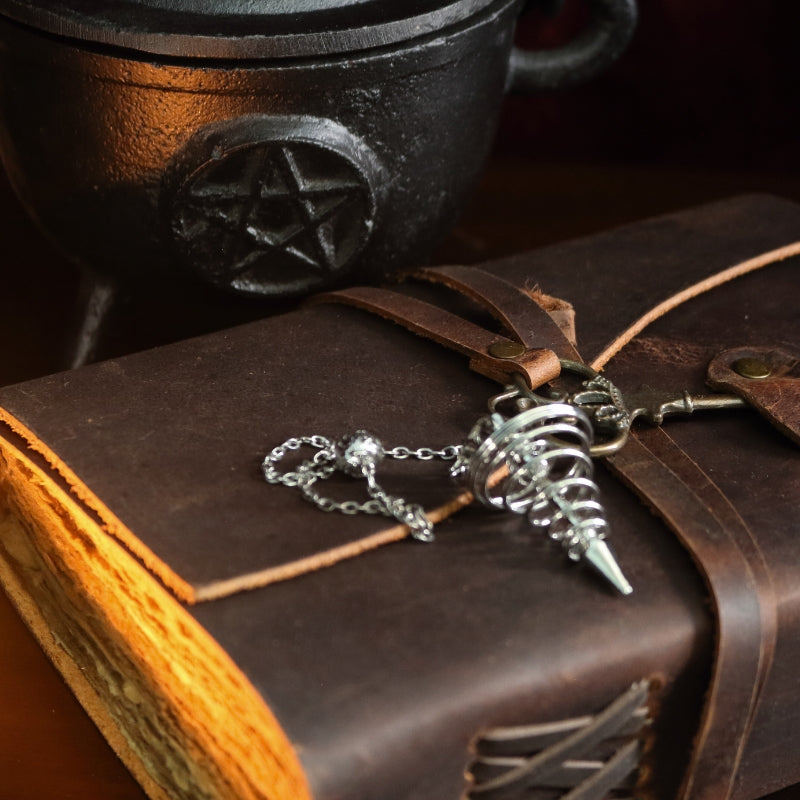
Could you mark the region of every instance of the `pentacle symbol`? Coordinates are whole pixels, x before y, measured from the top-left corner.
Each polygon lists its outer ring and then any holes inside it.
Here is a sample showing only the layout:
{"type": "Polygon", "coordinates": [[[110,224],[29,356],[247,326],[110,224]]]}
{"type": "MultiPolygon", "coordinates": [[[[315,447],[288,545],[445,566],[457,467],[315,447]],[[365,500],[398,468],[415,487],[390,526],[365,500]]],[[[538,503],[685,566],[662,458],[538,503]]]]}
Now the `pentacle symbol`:
{"type": "Polygon", "coordinates": [[[172,234],[188,264],[211,283],[247,294],[289,296],[329,284],[352,265],[373,231],[375,214],[375,200],[367,177],[353,159],[319,142],[275,140],[241,144],[221,153],[219,148],[185,180],[173,203],[172,234]]]}

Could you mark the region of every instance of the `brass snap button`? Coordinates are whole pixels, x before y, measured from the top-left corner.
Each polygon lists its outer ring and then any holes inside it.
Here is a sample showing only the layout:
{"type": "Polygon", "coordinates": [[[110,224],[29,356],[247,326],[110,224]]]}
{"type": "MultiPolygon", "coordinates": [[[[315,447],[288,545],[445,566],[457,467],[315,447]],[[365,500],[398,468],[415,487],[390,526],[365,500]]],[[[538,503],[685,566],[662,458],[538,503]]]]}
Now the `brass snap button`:
{"type": "Polygon", "coordinates": [[[522,356],[526,351],[526,347],[519,343],[506,341],[504,342],[496,342],[489,346],[487,351],[490,356],[502,359],[513,359],[522,356]]]}
{"type": "Polygon", "coordinates": [[[756,380],[764,379],[770,376],[772,371],[770,367],[767,363],[760,359],[752,357],[743,357],[735,360],[730,367],[739,375],[746,378],[756,380]]]}

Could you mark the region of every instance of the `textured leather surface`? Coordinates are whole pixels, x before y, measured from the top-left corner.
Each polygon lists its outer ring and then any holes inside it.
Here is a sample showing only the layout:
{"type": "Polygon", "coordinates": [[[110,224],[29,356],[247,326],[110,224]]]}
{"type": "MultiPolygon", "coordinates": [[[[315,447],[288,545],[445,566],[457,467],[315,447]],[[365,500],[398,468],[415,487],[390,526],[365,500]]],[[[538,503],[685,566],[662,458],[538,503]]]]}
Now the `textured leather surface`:
{"type": "MultiPolygon", "coordinates": [[[[319,514],[291,490],[264,484],[259,465],[265,454],[290,436],[318,433],[337,437],[361,427],[378,431],[386,443],[437,447],[456,442],[470,426],[497,385],[466,370],[466,361],[358,310],[326,306],[230,330],[221,334],[50,377],[36,384],[44,392],[33,397],[27,385],[5,389],[1,403],[38,434],[114,512],[164,566],[167,583],[172,572],[196,588],[288,563],[387,527],[384,518],[319,514]],[[307,525],[303,535],[287,534],[307,525]],[[124,468],[108,469],[110,460],[124,468]]],[[[427,479],[442,474],[442,465],[394,464],[384,482],[386,488],[434,508],[454,495],[449,481],[427,479]]],[[[363,486],[344,478],[329,489],[340,498],[365,498],[363,486]]]]}
{"type": "MultiPolygon", "coordinates": [[[[629,599],[611,594],[584,569],[566,564],[561,553],[518,519],[470,508],[441,525],[434,545],[400,542],[313,574],[195,606],[192,611],[262,692],[299,750],[317,798],[436,799],[461,796],[472,739],[483,729],[598,712],[629,685],[643,678],[657,678],[661,686],[647,793],[673,798],[685,773],[714,659],[714,623],[703,578],[676,537],[603,468],[599,476],[616,551],[635,591],[629,599]]],[[[358,309],[319,306],[231,331],[2,390],[0,403],[45,441],[170,569],[196,587],[312,552],[332,540],[355,539],[383,524],[379,519],[323,515],[283,488],[263,485],[257,466],[266,451],[290,435],[372,428],[392,444],[440,446],[461,438],[496,387],[468,370],[464,359],[358,309]]],[[[798,238],[800,208],[772,198],[741,198],[488,265],[511,284],[568,299],[576,308],[579,349],[588,360],[655,303],[720,269],[798,238]]],[[[729,412],[704,420],[669,421],[666,432],[728,498],[745,525],[731,534],[748,562],[759,551],[779,601],[776,653],[732,795],[751,799],[800,779],[793,746],[800,715],[795,704],[799,608],[796,597],[796,447],[755,413],[729,412]]],[[[612,360],[606,373],[628,391],[645,382],[665,391],[703,389],[705,365],[720,349],[758,340],[763,347],[797,339],[797,311],[784,299],[797,291],[797,264],[793,260],[732,282],[662,318],[612,360]]],[[[403,465],[385,481],[392,490],[434,506],[453,494],[440,465],[403,465]]],[[[751,697],[724,697],[719,708],[750,702],[751,697]]]]}

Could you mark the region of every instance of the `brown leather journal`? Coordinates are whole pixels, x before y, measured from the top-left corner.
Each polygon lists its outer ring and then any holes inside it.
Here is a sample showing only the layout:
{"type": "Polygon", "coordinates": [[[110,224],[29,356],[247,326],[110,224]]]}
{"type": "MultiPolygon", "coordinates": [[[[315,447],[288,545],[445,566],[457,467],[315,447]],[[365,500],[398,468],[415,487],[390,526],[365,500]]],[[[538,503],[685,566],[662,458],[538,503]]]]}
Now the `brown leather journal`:
{"type": "MultiPolygon", "coordinates": [[[[348,290],[283,316],[0,390],[0,579],[24,618],[113,747],[152,798],[332,798],[365,799],[682,797],[749,800],[800,781],[800,705],[796,700],[800,629],[797,583],[800,492],[798,326],[800,207],[773,197],[749,195],[473,268],[430,269],[384,290],[348,290]],[[324,513],[289,488],[264,482],[260,465],[265,456],[290,437],[372,431],[388,446],[440,449],[460,443],[506,381],[557,385],[559,364],[580,358],[600,369],[629,398],[669,401],[688,412],[691,395],[744,397],[746,407],[671,416],[659,427],[639,420],[624,447],[595,466],[612,545],[634,593],[622,597],[520,516],[478,507],[440,461],[388,460],[377,473],[386,491],[423,505],[435,523],[433,543],[413,542],[406,526],[380,515],[324,513]]],[[[319,488],[339,499],[365,499],[361,481],[332,479],[319,488]]]]}

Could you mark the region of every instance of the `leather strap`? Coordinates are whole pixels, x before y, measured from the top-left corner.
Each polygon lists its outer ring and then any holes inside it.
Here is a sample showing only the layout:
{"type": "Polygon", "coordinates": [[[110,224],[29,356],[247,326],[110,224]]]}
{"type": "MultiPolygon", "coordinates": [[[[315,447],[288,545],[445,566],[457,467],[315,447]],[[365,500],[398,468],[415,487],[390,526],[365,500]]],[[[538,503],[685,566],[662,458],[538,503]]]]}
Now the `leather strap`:
{"type": "Polygon", "coordinates": [[[772,662],[777,632],[777,604],[764,559],[744,521],[708,476],[658,427],[633,434],[624,448],[607,460],[613,471],[659,514],[686,547],[706,581],[714,607],[716,622],[716,640],[712,676],[690,765],[683,784],[682,800],[722,800],[731,794],[741,756],[753,723],[758,700],[772,662]]]}
{"type": "Polygon", "coordinates": [[[800,355],[784,348],[742,347],[722,352],[711,361],[708,370],[708,382],[714,389],[735,393],[743,398],[796,444],[800,444],[800,355]]]}
{"type": "Polygon", "coordinates": [[[480,305],[520,341],[528,347],[545,347],[556,352],[559,357],[574,360],[581,360],[575,347],[574,312],[570,304],[537,291],[526,292],[496,275],[475,267],[459,266],[432,267],[424,268],[414,272],[410,277],[444,285],[459,292],[480,305]]]}
{"type": "MultiPolygon", "coordinates": [[[[526,329],[527,342],[522,340],[512,329],[513,339],[487,330],[446,310],[414,297],[389,290],[372,287],[356,287],[317,295],[311,299],[312,303],[343,303],[374,313],[399,324],[411,331],[470,357],[470,369],[501,383],[507,383],[516,375],[522,376],[529,388],[534,389],[558,376],[560,372],[560,362],[555,352],[540,346],[531,346],[532,332],[526,329]]],[[[557,328],[544,310],[539,307],[532,299],[528,299],[529,315],[538,313],[538,319],[544,325],[557,328]]],[[[519,290],[515,290],[520,297],[526,297],[519,290]]]]}

